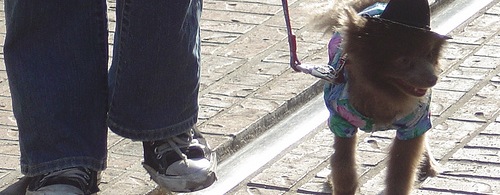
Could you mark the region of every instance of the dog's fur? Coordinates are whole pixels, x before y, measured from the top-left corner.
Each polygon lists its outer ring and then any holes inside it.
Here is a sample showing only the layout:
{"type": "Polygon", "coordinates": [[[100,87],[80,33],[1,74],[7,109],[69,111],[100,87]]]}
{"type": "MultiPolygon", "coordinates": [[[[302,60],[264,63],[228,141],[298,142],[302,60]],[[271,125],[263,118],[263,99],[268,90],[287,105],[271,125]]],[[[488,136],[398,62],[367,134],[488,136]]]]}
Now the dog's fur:
{"type": "MultiPolygon", "coordinates": [[[[340,32],[344,38],[342,46],[348,57],[345,69],[349,78],[348,84],[349,101],[356,110],[364,115],[373,119],[376,124],[386,125],[391,124],[398,118],[405,116],[413,111],[422,97],[422,93],[436,84],[437,80],[438,59],[446,39],[437,37],[434,33],[427,33],[423,30],[408,28],[400,28],[396,25],[392,28],[386,28],[381,25],[368,25],[367,19],[356,14],[359,11],[375,2],[374,0],[337,0],[328,12],[327,12],[314,20],[321,29],[333,29],[340,32]]],[[[425,146],[425,134],[416,138],[405,141],[394,139],[389,154],[385,194],[403,195],[411,192],[420,163],[423,162],[420,172],[420,177],[434,176],[437,172],[434,166],[435,162],[425,146]]],[[[358,187],[355,154],[357,142],[356,137],[348,138],[335,137],[334,142],[335,151],[331,158],[332,173],[330,177],[334,194],[355,194],[358,187]]]]}

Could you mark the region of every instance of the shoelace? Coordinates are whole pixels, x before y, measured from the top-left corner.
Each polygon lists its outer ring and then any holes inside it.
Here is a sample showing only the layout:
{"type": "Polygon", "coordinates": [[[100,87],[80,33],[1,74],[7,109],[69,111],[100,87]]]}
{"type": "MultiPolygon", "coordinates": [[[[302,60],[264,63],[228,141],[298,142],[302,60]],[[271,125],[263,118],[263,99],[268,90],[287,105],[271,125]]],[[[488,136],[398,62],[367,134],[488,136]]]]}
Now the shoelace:
{"type": "Polygon", "coordinates": [[[161,158],[162,155],[166,153],[171,151],[175,151],[183,160],[186,164],[187,166],[187,159],[188,159],[187,155],[183,153],[180,149],[181,148],[186,148],[190,146],[192,144],[193,140],[193,132],[191,131],[190,130],[187,141],[186,139],[182,139],[176,136],[172,137],[166,139],[166,143],[163,144],[157,147],[156,147],[154,152],[158,155],[158,158],[161,158]]]}
{"type": "Polygon", "coordinates": [[[68,168],[70,169],[65,169],[49,173],[40,180],[40,183],[44,183],[49,180],[56,180],[60,178],[62,179],[74,181],[79,183],[83,181],[86,186],[90,184],[89,183],[90,178],[89,173],[77,168],[68,168]]]}

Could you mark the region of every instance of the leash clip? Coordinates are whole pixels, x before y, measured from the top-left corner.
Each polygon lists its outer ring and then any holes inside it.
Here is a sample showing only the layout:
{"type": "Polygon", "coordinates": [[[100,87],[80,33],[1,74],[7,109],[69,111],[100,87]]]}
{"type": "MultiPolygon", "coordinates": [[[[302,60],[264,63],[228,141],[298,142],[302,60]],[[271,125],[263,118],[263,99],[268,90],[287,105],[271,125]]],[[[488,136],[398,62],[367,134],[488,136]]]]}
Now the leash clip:
{"type": "Polygon", "coordinates": [[[339,83],[339,82],[338,78],[341,73],[334,68],[329,65],[319,64],[312,65],[310,64],[302,64],[296,67],[302,72],[327,81],[327,82],[334,83],[339,83]]]}
{"type": "Polygon", "coordinates": [[[315,65],[312,69],[310,74],[315,77],[320,78],[332,83],[335,82],[335,81],[338,76],[338,72],[332,67],[328,65],[315,65]]]}

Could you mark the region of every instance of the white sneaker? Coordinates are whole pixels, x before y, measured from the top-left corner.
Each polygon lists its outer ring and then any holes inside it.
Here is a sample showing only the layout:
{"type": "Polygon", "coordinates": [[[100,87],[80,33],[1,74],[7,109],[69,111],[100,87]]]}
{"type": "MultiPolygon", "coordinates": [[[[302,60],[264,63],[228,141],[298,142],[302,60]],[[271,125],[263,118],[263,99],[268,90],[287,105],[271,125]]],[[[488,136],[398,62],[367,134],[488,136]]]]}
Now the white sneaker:
{"type": "Polygon", "coordinates": [[[189,132],[173,137],[162,140],[150,142],[143,142],[144,152],[144,160],[143,165],[155,182],[162,187],[174,192],[190,192],[203,189],[213,184],[216,179],[215,171],[217,162],[215,153],[211,151],[206,141],[196,129],[192,128],[189,132]]]}

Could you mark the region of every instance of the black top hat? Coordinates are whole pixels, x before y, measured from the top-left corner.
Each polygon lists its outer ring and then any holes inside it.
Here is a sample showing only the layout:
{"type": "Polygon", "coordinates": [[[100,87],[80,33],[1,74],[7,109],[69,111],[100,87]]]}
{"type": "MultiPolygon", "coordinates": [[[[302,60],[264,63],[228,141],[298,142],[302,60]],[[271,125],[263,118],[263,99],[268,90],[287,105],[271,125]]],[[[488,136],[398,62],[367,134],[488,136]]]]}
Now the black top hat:
{"type": "Polygon", "coordinates": [[[381,19],[389,20],[395,22],[413,27],[419,28],[427,30],[430,30],[430,9],[429,4],[427,0],[391,0],[387,5],[384,11],[380,16],[381,19]]]}

